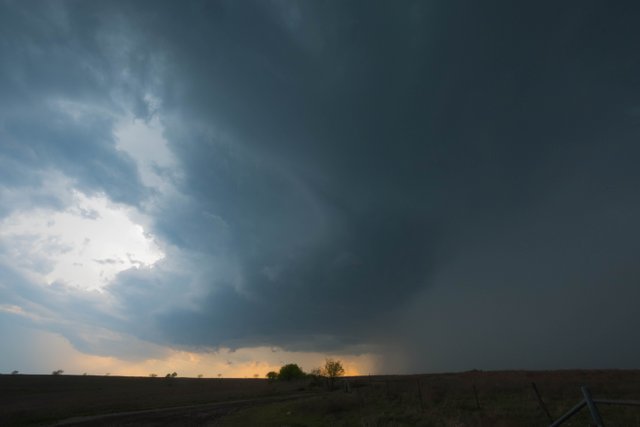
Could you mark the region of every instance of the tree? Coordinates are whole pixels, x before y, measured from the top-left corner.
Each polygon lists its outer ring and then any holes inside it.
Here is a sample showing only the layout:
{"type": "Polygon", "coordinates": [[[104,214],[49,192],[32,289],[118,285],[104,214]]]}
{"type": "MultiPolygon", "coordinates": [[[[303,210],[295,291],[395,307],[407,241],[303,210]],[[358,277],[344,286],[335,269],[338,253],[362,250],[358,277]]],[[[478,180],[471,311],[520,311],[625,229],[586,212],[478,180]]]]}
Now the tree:
{"type": "Polygon", "coordinates": [[[323,369],[323,374],[328,378],[329,382],[329,388],[333,390],[334,383],[336,378],[344,375],[345,371],[340,361],[331,359],[330,357],[325,360],[325,365],[323,369]]]}
{"type": "Polygon", "coordinates": [[[273,381],[277,379],[278,377],[278,373],[274,371],[271,371],[266,374],[266,378],[271,381],[273,381]]]}
{"type": "Polygon", "coordinates": [[[150,377],[154,378],[157,377],[157,374],[153,373],[150,373],[149,376],[150,377]]]}
{"type": "Polygon", "coordinates": [[[17,370],[13,370],[15,371],[12,371],[11,375],[18,375],[19,373],[19,371],[17,370]]]}
{"type": "Polygon", "coordinates": [[[330,378],[334,378],[339,377],[344,375],[345,371],[340,361],[331,359],[330,357],[325,360],[325,364],[323,372],[326,376],[330,378]]]}
{"type": "Polygon", "coordinates": [[[56,370],[52,372],[52,375],[61,375],[64,371],[61,369],[57,370],[56,370]]]}
{"type": "Polygon", "coordinates": [[[203,378],[203,374],[198,374],[197,378],[198,377],[199,378],[203,378]]]}
{"type": "Polygon", "coordinates": [[[278,379],[290,381],[290,380],[297,379],[305,377],[304,371],[296,364],[288,364],[281,367],[278,375],[278,379]]]}

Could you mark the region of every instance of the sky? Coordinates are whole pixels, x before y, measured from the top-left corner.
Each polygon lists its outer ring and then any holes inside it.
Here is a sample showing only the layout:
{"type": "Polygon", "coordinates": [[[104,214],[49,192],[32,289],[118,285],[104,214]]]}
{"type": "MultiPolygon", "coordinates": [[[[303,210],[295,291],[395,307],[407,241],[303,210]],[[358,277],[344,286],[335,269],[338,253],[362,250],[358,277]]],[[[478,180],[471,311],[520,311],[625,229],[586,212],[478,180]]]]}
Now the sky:
{"type": "Polygon", "coordinates": [[[329,356],[343,361],[348,374],[443,372],[486,369],[639,368],[640,262],[640,6],[634,2],[572,1],[230,1],[0,1],[0,372],[48,373],[59,368],[68,373],[143,375],[176,371],[183,376],[230,377],[260,376],[286,363],[297,363],[309,371],[329,356]]]}

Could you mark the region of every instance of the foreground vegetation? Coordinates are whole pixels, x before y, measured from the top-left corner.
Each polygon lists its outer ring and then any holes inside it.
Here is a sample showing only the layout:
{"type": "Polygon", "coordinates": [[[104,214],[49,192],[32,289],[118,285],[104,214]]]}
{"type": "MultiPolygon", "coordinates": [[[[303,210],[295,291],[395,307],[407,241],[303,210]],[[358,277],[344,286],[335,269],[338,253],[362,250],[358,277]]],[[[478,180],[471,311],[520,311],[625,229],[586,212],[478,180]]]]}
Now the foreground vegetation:
{"type": "MultiPolygon", "coordinates": [[[[336,377],[334,390],[329,392],[326,383],[310,376],[290,381],[271,381],[260,379],[133,378],[121,377],[0,375],[0,425],[39,425],[74,416],[152,408],[159,408],[264,396],[302,395],[301,399],[271,403],[257,402],[215,415],[215,424],[211,424],[212,419],[191,420],[187,412],[171,420],[181,420],[178,425],[263,426],[480,426],[544,426],[549,424],[548,417],[540,407],[531,384],[535,383],[550,414],[556,418],[581,400],[580,385],[588,385],[596,398],[640,400],[640,371],[600,371],[500,372],[479,372],[402,376],[336,377]]],[[[640,407],[602,406],[601,412],[607,426],[640,426],[640,407]]],[[[581,426],[590,425],[586,410],[565,425],[581,426]]],[[[147,425],[144,419],[137,418],[136,425],[147,425]]],[[[116,419],[105,425],[120,425],[116,419]]]]}
{"type": "Polygon", "coordinates": [[[278,380],[285,381],[298,380],[308,378],[312,380],[312,384],[324,383],[329,390],[333,390],[337,378],[342,377],[345,371],[342,365],[341,361],[327,358],[323,367],[314,369],[309,373],[305,373],[297,364],[293,363],[283,365],[278,372],[273,371],[266,373],[266,378],[272,381],[278,380]]]}
{"type": "MultiPolygon", "coordinates": [[[[384,376],[344,378],[341,390],[296,401],[282,402],[245,409],[223,418],[219,426],[230,427],[249,425],[276,426],[437,426],[545,426],[550,424],[549,417],[557,419],[582,399],[580,386],[588,385],[595,397],[615,399],[640,399],[640,371],[599,370],[595,371],[566,371],[530,372],[522,371],[488,372],[474,371],[465,373],[404,376],[384,376]],[[549,415],[542,408],[536,396],[532,383],[536,384],[549,415]]],[[[640,407],[616,406],[600,406],[600,412],[607,426],[640,426],[640,407]]],[[[580,414],[563,425],[570,426],[592,425],[587,409],[583,410],[580,414]]]]}

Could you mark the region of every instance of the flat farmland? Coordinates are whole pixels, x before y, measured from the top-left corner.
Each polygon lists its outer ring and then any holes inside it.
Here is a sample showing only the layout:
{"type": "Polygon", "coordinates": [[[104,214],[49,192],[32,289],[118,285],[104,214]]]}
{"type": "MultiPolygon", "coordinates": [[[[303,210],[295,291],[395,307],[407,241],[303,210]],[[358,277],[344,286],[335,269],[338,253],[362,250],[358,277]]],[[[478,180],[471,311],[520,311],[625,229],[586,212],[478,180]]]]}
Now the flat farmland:
{"type": "Polygon", "coordinates": [[[103,376],[43,375],[1,375],[0,380],[0,426],[13,425],[48,425],[67,418],[119,412],[168,408],[219,402],[281,396],[304,392],[307,382],[270,382],[260,379],[225,379],[161,378],[103,376]]]}
{"type": "MultiPolygon", "coordinates": [[[[69,425],[131,426],[136,425],[225,426],[415,426],[549,426],[549,418],[535,395],[532,384],[536,384],[545,407],[554,420],[582,400],[580,386],[588,386],[595,399],[640,400],[640,370],[568,370],[564,371],[502,371],[490,372],[474,371],[451,374],[349,377],[338,381],[334,390],[328,391],[322,380],[307,379],[296,382],[270,382],[260,379],[135,378],[136,377],[0,375],[0,425],[55,425],[62,420],[69,425]]],[[[599,406],[606,426],[640,426],[640,406],[599,406]]],[[[584,408],[577,416],[564,424],[568,426],[589,425],[588,411],[584,408]]]]}

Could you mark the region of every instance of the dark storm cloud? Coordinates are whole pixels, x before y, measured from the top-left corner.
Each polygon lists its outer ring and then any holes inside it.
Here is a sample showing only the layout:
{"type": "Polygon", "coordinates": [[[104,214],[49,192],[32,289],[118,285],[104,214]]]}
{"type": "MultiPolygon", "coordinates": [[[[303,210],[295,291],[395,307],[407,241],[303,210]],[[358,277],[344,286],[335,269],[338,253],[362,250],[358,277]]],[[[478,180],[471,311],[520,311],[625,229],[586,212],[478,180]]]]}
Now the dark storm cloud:
{"type": "MultiPolygon", "coordinates": [[[[639,320],[628,302],[638,298],[635,258],[640,230],[638,223],[640,66],[638,21],[640,8],[591,2],[538,2],[530,4],[463,2],[269,2],[193,2],[112,3],[97,14],[91,6],[68,2],[69,28],[79,30],[56,44],[43,36],[53,63],[73,54],[92,64],[101,64],[99,54],[74,44],[98,15],[104,40],[121,33],[131,42],[117,64],[130,64],[124,84],[113,69],[100,78],[68,87],[48,72],[34,78],[33,95],[54,87],[64,94],[89,93],[88,99],[108,97],[108,87],[120,87],[141,117],[151,114],[143,94],[147,90],[162,101],[156,112],[182,169],[178,193],[154,204],[155,233],[176,248],[183,271],[131,271],[121,274],[109,290],[129,315],[131,331],[143,339],[188,346],[239,346],[263,344],[310,350],[336,350],[360,343],[388,346],[384,352],[410,369],[464,369],[474,367],[539,367],[629,364],[640,350],[628,345],[625,357],[577,357],[593,347],[593,336],[574,325],[597,312],[586,328],[595,330],[604,347],[616,348],[624,335],[606,331],[626,331],[639,320]],[[546,346],[560,346],[559,357],[531,351],[546,346]],[[170,304],[174,297],[190,303],[170,304]]],[[[96,131],[95,143],[71,155],[69,141],[55,136],[54,116],[44,112],[37,131],[19,125],[25,116],[3,123],[3,132],[33,142],[37,154],[39,132],[50,132],[57,143],[47,157],[89,186],[105,190],[112,198],[137,204],[144,195],[129,161],[111,149],[110,123],[96,119],[68,132],[70,136],[96,131]],[[79,159],[101,159],[97,165],[77,166],[79,159]]],[[[4,45],[3,56],[20,59],[17,75],[29,76],[31,66],[4,45]]],[[[22,157],[11,153],[9,163],[22,157]]]]}
{"type": "MultiPolygon", "coordinates": [[[[419,162],[419,154],[406,151],[420,148],[419,136],[405,141],[407,131],[396,123],[380,123],[386,111],[396,116],[420,106],[403,107],[380,91],[387,74],[404,94],[413,91],[413,83],[404,81],[407,73],[418,75],[426,62],[415,58],[424,42],[413,38],[420,36],[419,7],[397,12],[394,25],[378,10],[361,10],[368,14],[361,29],[354,21],[361,9],[344,10],[334,4],[326,10],[300,10],[303,21],[318,13],[328,32],[309,35],[304,21],[293,29],[285,22],[295,4],[245,6],[219,2],[208,15],[197,7],[156,12],[143,29],[153,34],[158,48],[165,48],[176,73],[162,96],[168,137],[187,172],[182,192],[190,196],[188,204],[178,207],[172,203],[158,221],[158,232],[188,250],[202,251],[234,259],[240,272],[236,278],[211,281],[211,292],[198,312],[165,313],[161,325],[172,341],[218,344],[253,339],[287,345],[287,340],[308,341],[307,348],[314,348],[313,336],[329,335],[359,341],[372,321],[424,285],[435,255],[432,251],[439,238],[437,217],[430,218],[435,200],[427,201],[425,196],[436,191],[434,184],[423,198],[418,180],[434,174],[419,162]],[[381,23],[395,38],[380,51],[359,52],[369,41],[362,37],[381,23]],[[397,54],[413,71],[378,58],[379,53],[395,54],[396,47],[405,51],[397,54]],[[353,46],[340,46],[351,32],[358,37],[353,46]],[[176,23],[189,22],[194,31],[184,32],[176,23]],[[388,138],[400,138],[397,153],[388,138]],[[409,29],[400,28],[405,19],[414,21],[409,29]],[[415,44],[413,51],[401,45],[408,40],[415,44]],[[377,106],[370,103],[378,97],[385,102],[377,106]],[[401,175],[393,171],[406,166],[401,175]],[[369,99],[360,99],[370,91],[369,99]]],[[[419,127],[409,132],[425,133],[416,117],[406,121],[419,127]]]]}
{"type": "MultiPolygon", "coordinates": [[[[105,191],[114,201],[136,204],[144,194],[133,161],[122,152],[117,151],[112,133],[116,114],[122,111],[123,105],[140,103],[136,96],[125,91],[136,82],[131,79],[117,79],[117,74],[123,74],[122,51],[126,50],[126,45],[113,49],[114,38],[106,35],[108,25],[102,20],[99,12],[77,4],[73,8],[63,3],[43,3],[38,5],[6,1],[1,4],[0,27],[2,67],[0,67],[0,124],[0,182],[3,186],[29,189],[43,184],[42,171],[62,170],[81,191],[105,191]]],[[[136,64],[127,64],[127,68],[135,69],[136,64]]]]}
{"type": "Polygon", "coordinates": [[[638,270],[636,258],[640,245],[632,222],[640,213],[640,202],[613,201],[594,191],[590,204],[576,203],[567,195],[581,184],[557,192],[530,212],[487,228],[439,270],[430,287],[419,295],[399,315],[404,325],[421,324],[420,333],[410,329],[386,331],[389,343],[397,343],[398,353],[389,355],[389,360],[411,371],[427,365],[436,370],[469,369],[473,366],[492,369],[535,367],[539,368],[602,367],[635,367],[640,346],[628,337],[633,336],[637,317],[635,305],[638,295],[638,270]]]}
{"type": "MultiPolygon", "coordinates": [[[[228,342],[244,338],[284,343],[320,335],[370,340],[386,322],[398,327],[397,315],[420,290],[428,289],[461,251],[460,269],[498,248],[480,275],[465,277],[485,292],[527,294],[537,288],[548,299],[574,297],[593,304],[608,292],[606,272],[587,285],[588,272],[606,271],[618,262],[632,268],[627,258],[640,231],[633,218],[638,177],[637,118],[629,114],[638,102],[638,57],[635,53],[637,10],[624,10],[592,4],[487,7],[479,4],[407,5],[390,9],[388,5],[362,4],[310,6],[288,3],[284,7],[298,8],[299,26],[291,30],[260,8],[221,4],[203,26],[184,9],[176,14],[196,31],[170,33],[168,43],[186,46],[175,58],[189,78],[182,88],[179,106],[190,105],[195,122],[207,120],[232,142],[213,132],[207,141],[185,138],[174,147],[189,172],[185,190],[228,225],[229,246],[239,259],[243,276],[242,289],[217,284],[200,311],[168,313],[161,318],[164,331],[183,343],[228,342]],[[504,243],[505,234],[520,233],[532,245],[512,240],[504,243]],[[542,220],[530,216],[533,210],[545,216],[542,220]],[[535,261],[542,254],[548,254],[545,263],[535,261]],[[537,269],[536,280],[528,277],[532,269],[537,269]],[[521,243],[520,252],[508,248],[521,243]]],[[[489,298],[479,304],[488,327],[479,335],[503,334],[505,341],[536,330],[536,319],[515,316],[517,326],[506,331],[509,320],[489,298]]],[[[403,349],[429,348],[429,337],[410,332],[403,349]]],[[[183,240],[187,246],[211,245],[216,236],[199,239],[192,233],[183,240]]],[[[561,329],[576,320],[558,310],[552,318],[561,329]]],[[[453,297],[473,307],[475,302],[451,283],[453,297]]],[[[537,345],[560,340],[552,333],[537,340],[537,345]]],[[[429,326],[447,333],[447,319],[429,326]]],[[[624,295],[634,296],[631,274],[624,295]]],[[[419,317],[400,326],[414,330],[419,317]]],[[[516,307],[527,303],[517,298],[506,303],[516,307]]],[[[486,338],[488,348],[502,348],[486,338]]]]}

